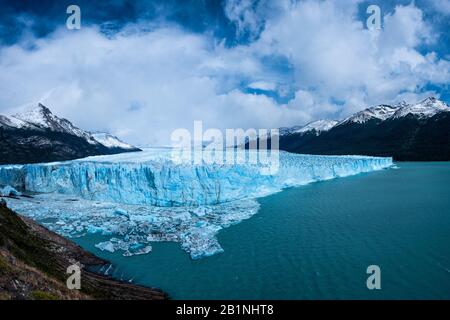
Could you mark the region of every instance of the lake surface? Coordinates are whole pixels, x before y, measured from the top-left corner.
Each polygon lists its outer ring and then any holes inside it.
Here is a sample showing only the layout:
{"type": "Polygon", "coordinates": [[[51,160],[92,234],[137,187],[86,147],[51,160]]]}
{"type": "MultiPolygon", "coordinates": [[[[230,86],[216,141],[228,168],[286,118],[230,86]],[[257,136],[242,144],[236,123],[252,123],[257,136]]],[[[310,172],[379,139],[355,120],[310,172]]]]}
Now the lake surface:
{"type": "Polygon", "coordinates": [[[153,243],[153,252],[147,255],[124,257],[119,253],[102,252],[93,246],[102,238],[96,234],[74,240],[90,251],[111,261],[114,266],[112,275],[118,278],[133,279],[135,283],[162,288],[174,299],[450,299],[450,163],[398,163],[397,168],[315,183],[301,187],[292,188],[258,200],[261,205],[260,211],[250,219],[220,231],[218,238],[224,250],[221,254],[193,261],[180,247],[178,243],[153,243]],[[369,265],[378,265],[381,269],[381,290],[368,290],[366,284],[367,276],[366,270],[369,265]]]}

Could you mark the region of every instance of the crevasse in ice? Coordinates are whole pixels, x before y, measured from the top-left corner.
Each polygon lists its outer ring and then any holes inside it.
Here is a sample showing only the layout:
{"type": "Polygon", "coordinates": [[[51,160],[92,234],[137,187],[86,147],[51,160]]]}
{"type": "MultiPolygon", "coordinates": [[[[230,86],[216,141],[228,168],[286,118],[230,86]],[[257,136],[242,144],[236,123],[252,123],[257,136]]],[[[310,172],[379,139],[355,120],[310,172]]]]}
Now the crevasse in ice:
{"type": "Polygon", "coordinates": [[[255,198],[276,192],[284,188],[386,168],[392,165],[392,158],[353,156],[320,156],[302,155],[279,152],[279,168],[272,174],[263,174],[262,165],[248,163],[232,164],[195,164],[172,161],[169,150],[157,149],[147,149],[141,152],[109,156],[92,157],[59,163],[0,166],[0,185],[8,185],[29,193],[35,193],[34,198],[7,199],[9,205],[18,212],[30,216],[55,231],[67,236],[79,236],[85,233],[100,233],[111,238],[96,245],[99,249],[111,251],[123,250],[125,255],[146,253],[151,251],[151,241],[179,241],[193,259],[223,251],[214,236],[220,229],[250,217],[258,211],[258,204],[255,198]]]}

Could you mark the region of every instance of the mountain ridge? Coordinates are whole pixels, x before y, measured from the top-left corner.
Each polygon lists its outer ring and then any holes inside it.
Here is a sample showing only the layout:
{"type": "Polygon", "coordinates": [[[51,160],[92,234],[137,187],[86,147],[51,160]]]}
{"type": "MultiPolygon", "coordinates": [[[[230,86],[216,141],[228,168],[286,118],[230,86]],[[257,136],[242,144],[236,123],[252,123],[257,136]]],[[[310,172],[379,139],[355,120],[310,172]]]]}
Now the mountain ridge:
{"type": "Polygon", "coordinates": [[[102,133],[103,137],[108,137],[107,142],[97,140],[93,134],[77,127],[68,120],[54,115],[49,108],[38,102],[37,106],[11,116],[0,115],[0,164],[9,164],[13,163],[17,164],[71,160],[88,156],[113,154],[125,152],[140,151],[142,150],[122,141],[113,135],[106,133],[102,133]]]}
{"type": "Polygon", "coordinates": [[[325,155],[357,155],[380,156],[391,156],[398,161],[450,161],[450,107],[444,102],[433,97],[429,97],[419,102],[411,104],[404,102],[394,105],[385,104],[367,108],[344,119],[325,131],[306,130],[308,125],[302,127],[296,126],[294,131],[284,128],[279,137],[279,148],[288,152],[325,155]]]}
{"type": "Polygon", "coordinates": [[[422,117],[432,116],[440,112],[450,112],[450,107],[444,102],[439,100],[434,97],[429,97],[414,104],[409,104],[403,101],[395,105],[382,104],[366,108],[351,115],[340,121],[326,119],[322,119],[307,123],[306,125],[301,126],[297,125],[292,127],[285,127],[279,128],[280,135],[283,135],[310,131],[314,129],[319,133],[322,131],[328,131],[334,127],[352,122],[361,123],[374,119],[385,120],[392,118],[398,118],[403,117],[409,114],[415,114],[422,117]],[[325,128],[321,130],[316,129],[322,124],[325,124],[325,128]]]}

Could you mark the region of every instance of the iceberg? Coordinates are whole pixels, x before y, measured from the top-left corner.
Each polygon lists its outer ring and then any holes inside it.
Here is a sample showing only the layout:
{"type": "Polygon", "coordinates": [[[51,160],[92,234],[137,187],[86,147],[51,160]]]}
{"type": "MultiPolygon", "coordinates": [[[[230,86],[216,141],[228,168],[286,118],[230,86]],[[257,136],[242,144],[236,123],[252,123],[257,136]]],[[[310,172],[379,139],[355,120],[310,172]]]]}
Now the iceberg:
{"type": "Polygon", "coordinates": [[[8,185],[0,189],[0,196],[8,197],[9,196],[21,196],[22,194],[14,188],[8,185]]]}
{"type": "Polygon", "coordinates": [[[12,209],[37,221],[52,230],[67,237],[77,237],[92,233],[100,234],[105,240],[97,244],[97,248],[111,252],[122,251],[124,256],[149,253],[152,249],[151,243],[157,241],[176,241],[194,260],[224,251],[215,237],[219,231],[250,217],[257,213],[259,205],[256,199],[279,191],[285,188],[387,168],[393,165],[392,158],[357,156],[323,156],[303,155],[280,152],[278,171],[268,174],[261,165],[249,163],[228,164],[206,163],[196,164],[174,161],[168,149],[146,149],[142,152],[93,157],[57,163],[0,166],[0,184],[20,190],[29,197],[15,197],[5,199],[12,209]]]}

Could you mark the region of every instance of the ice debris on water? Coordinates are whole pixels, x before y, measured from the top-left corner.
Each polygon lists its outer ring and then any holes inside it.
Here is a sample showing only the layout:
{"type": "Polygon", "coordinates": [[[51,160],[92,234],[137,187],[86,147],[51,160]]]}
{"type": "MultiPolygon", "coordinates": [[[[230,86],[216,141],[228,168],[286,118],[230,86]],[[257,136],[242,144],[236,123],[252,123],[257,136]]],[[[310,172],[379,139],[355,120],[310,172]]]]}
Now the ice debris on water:
{"type": "Polygon", "coordinates": [[[64,236],[73,238],[95,233],[100,235],[106,239],[96,244],[97,249],[107,252],[121,252],[124,256],[128,256],[148,253],[152,251],[151,242],[170,241],[180,242],[182,249],[189,253],[193,259],[209,256],[223,251],[216,237],[217,231],[248,218],[257,212],[259,205],[256,200],[249,199],[231,202],[203,208],[169,207],[160,207],[145,205],[134,205],[107,203],[81,199],[72,202],[68,195],[53,194],[38,194],[31,198],[19,199],[7,198],[8,206],[18,212],[39,222],[49,229],[64,236]],[[117,208],[126,211],[129,215],[116,214],[117,208]],[[195,213],[199,211],[206,213],[200,216],[195,213]]]}

